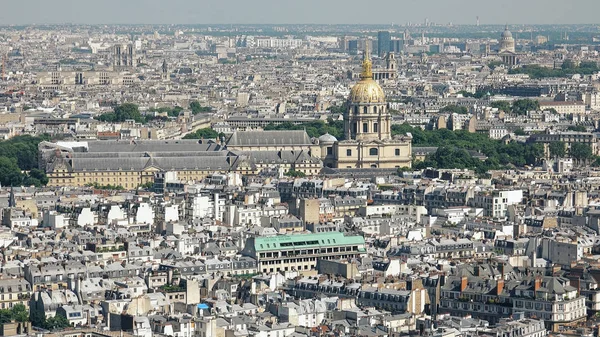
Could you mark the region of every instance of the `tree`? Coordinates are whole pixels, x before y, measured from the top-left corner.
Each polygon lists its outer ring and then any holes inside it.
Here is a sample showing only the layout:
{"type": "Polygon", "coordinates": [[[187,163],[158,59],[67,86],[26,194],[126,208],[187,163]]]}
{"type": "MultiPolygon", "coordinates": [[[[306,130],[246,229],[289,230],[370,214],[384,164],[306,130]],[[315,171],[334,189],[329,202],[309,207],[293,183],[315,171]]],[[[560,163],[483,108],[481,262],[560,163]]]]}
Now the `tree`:
{"type": "Polygon", "coordinates": [[[453,105],[449,105],[447,106],[446,106],[439,111],[441,113],[449,113],[466,114],[468,113],[468,109],[466,107],[462,106],[453,105]]]}
{"type": "Polygon", "coordinates": [[[139,188],[145,189],[149,189],[153,188],[154,184],[154,182],[150,181],[147,182],[139,185],[139,188]]]}
{"type": "Polygon", "coordinates": [[[139,111],[139,107],[135,104],[131,103],[125,103],[114,108],[113,112],[103,114],[98,117],[98,120],[106,122],[123,122],[127,120],[133,120],[137,123],[146,123],[145,117],[141,115],[139,111]]]}
{"type": "Polygon", "coordinates": [[[63,329],[70,326],[69,322],[66,317],[58,314],[53,317],[48,318],[44,320],[43,328],[44,328],[48,330],[54,330],[63,329]]]}
{"type": "Polygon", "coordinates": [[[490,104],[491,108],[495,108],[501,111],[509,112],[511,111],[511,107],[509,102],[503,101],[495,101],[490,104]]]}
{"type": "Polygon", "coordinates": [[[535,111],[539,110],[540,106],[539,102],[537,100],[525,99],[521,99],[513,102],[512,108],[512,112],[518,115],[525,115],[530,111],[535,111]]]}
{"type": "Polygon", "coordinates": [[[561,66],[561,69],[566,70],[573,69],[577,68],[576,67],[575,63],[571,60],[567,59],[568,60],[565,60],[561,66]]]}
{"type": "Polygon", "coordinates": [[[565,157],[566,153],[566,145],[564,142],[560,141],[554,141],[556,142],[552,142],[549,144],[549,148],[550,156],[554,158],[561,158],[565,157]]]}
{"type": "Polygon", "coordinates": [[[518,136],[525,136],[527,135],[525,131],[523,129],[519,128],[515,130],[514,129],[514,134],[518,136]]]}
{"type": "Polygon", "coordinates": [[[191,102],[190,102],[189,106],[193,114],[195,115],[201,112],[208,112],[212,111],[212,108],[210,107],[202,107],[198,101],[193,101],[191,102]]]}
{"type": "Polygon", "coordinates": [[[572,125],[567,128],[567,130],[572,131],[581,132],[585,132],[588,130],[582,125],[575,125],[577,126],[572,125]]]}
{"type": "Polygon", "coordinates": [[[299,177],[297,178],[302,178],[306,176],[303,172],[294,170],[289,170],[283,175],[290,177],[295,177],[293,178],[299,177]]]}
{"type": "Polygon", "coordinates": [[[499,66],[503,65],[504,63],[501,61],[492,61],[488,63],[488,67],[492,70],[493,70],[499,66]]]}
{"type": "Polygon", "coordinates": [[[346,102],[345,101],[342,105],[338,106],[331,106],[326,110],[328,110],[333,114],[341,114],[345,113],[348,109],[348,103],[346,102]]]}
{"type": "Polygon", "coordinates": [[[0,325],[2,324],[9,323],[13,321],[20,322],[25,322],[29,321],[29,316],[27,308],[22,304],[16,304],[10,309],[4,309],[0,310],[0,325]]]}
{"type": "Polygon", "coordinates": [[[23,179],[23,175],[20,169],[17,164],[17,162],[14,158],[0,157],[0,184],[3,186],[7,186],[20,185],[23,179]]]}
{"type": "Polygon", "coordinates": [[[272,124],[265,126],[264,130],[268,131],[271,130],[306,130],[307,134],[311,137],[315,137],[316,138],[328,133],[335,137],[339,140],[343,140],[344,136],[343,121],[334,120],[328,117],[327,123],[321,120],[317,120],[300,124],[294,124],[290,122],[285,122],[278,125],[272,124]]]}
{"type": "Polygon", "coordinates": [[[491,139],[484,134],[470,133],[464,130],[453,131],[446,129],[428,131],[413,127],[406,123],[392,126],[392,135],[410,133],[413,137],[413,146],[430,147],[438,147],[438,152],[427,157],[417,168],[429,167],[448,168],[465,168],[476,169],[478,173],[493,169],[500,169],[510,164],[515,166],[534,165],[544,156],[544,148],[539,144],[533,144],[514,142],[506,144],[500,141],[491,139]],[[472,150],[482,153],[488,157],[486,161],[466,159],[465,153],[457,150],[472,150]]]}
{"type": "Polygon", "coordinates": [[[30,318],[32,325],[36,327],[43,328],[45,324],[45,316],[44,312],[41,312],[37,310],[31,310],[30,318]]]}
{"type": "Polygon", "coordinates": [[[571,144],[570,152],[569,150],[571,156],[575,159],[579,161],[591,159],[593,157],[593,153],[592,148],[588,145],[581,143],[572,143],[574,144],[571,144]]]}
{"type": "Polygon", "coordinates": [[[192,133],[190,133],[184,136],[183,139],[216,139],[220,136],[217,132],[210,128],[204,128],[196,131],[192,133]]]}
{"type": "Polygon", "coordinates": [[[22,304],[15,304],[11,310],[12,312],[12,317],[15,321],[20,322],[25,322],[29,321],[29,314],[27,308],[22,304]]]}
{"type": "Polygon", "coordinates": [[[35,168],[29,171],[29,177],[36,179],[43,185],[45,185],[47,184],[49,180],[45,173],[42,170],[35,168]]]}

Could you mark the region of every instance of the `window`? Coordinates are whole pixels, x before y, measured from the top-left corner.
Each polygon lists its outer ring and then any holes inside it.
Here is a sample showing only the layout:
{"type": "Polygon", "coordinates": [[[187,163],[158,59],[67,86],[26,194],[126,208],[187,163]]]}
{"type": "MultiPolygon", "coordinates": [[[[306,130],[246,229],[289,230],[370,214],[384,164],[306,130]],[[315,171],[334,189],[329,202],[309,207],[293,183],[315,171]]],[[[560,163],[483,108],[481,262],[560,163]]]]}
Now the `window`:
{"type": "Polygon", "coordinates": [[[333,153],[333,148],[331,147],[327,147],[327,155],[332,155],[333,153]]]}
{"type": "Polygon", "coordinates": [[[378,132],[378,123],[374,123],[373,128],[373,132],[378,132]]]}
{"type": "Polygon", "coordinates": [[[378,154],[378,149],[376,148],[370,148],[369,151],[369,155],[372,156],[377,156],[378,154]]]}
{"type": "Polygon", "coordinates": [[[400,149],[395,149],[395,154],[396,156],[400,156],[400,149]]]}
{"type": "Polygon", "coordinates": [[[363,132],[368,132],[368,125],[367,123],[363,123],[363,132]]]}
{"type": "Polygon", "coordinates": [[[367,114],[368,112],[368,108],[366,107],[363,108],[364,114],[367,114]]]}
{"type": "Polygon", "coordinates": [[[351,149],[347,149],[346,154],[348,156],[352,156],[352,150],[351,149]]]}

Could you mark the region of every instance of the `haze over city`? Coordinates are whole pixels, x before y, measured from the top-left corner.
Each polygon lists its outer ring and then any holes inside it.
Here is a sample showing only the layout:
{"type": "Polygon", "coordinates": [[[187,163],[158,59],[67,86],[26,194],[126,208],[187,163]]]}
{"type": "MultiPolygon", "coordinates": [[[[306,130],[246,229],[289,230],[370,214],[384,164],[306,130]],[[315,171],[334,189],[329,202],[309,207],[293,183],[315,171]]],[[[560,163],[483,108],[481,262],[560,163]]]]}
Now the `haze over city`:
{"type": "Polygon", "coordinates": [[[10,0],[0,0],[0,337],[600,337],[600,24],[600,0],[380,0],[10,0]]]}
{"type": "Polygon", "coordinates": [[[455,1],[439,0],[418,1],[414,0],[399,1],[395,0],[368,1],[356,0],[305,0],[299,1],[277,0],[227,0],[223,1],[173,0],[104,0],[100,1],[76,0],[26,0],[22,1],[3,1],[0,16],[0,24],[45,24],[66,23],[89,24],[312,24],[400,24],[421,22],[426,18],[436,23],[475,24],[476,16],[480,16],[482,24],[592,24],[598,22],[597,15],[600,10],[600,1],[590,0],[564,1],[560,0],[507,0],[503,1],[459,0],[455,1]]]}

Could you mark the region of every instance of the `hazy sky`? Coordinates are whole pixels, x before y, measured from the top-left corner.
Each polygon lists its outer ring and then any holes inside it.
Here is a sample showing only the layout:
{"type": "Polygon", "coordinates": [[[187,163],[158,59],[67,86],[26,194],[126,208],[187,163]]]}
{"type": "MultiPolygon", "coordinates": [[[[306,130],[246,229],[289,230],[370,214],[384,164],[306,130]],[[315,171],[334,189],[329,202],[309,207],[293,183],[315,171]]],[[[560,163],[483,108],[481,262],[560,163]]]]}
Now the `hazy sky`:
{"type": "Polygon", "coordinates": [[[482,24],[525,23],[536,24],[599,23],[600,0],[384,0],[181,0],[0,0],[2,7],[0,11],[0,24],[88,23],[93,24],[129,23],[134,24],[145,23],[172,24],[259,23],[283,24],[288,23],[311,23],[404,24],[408,22],[423,22],[427,16],[430,21],[442,23],[474,24],[478,15],[482,24]]]}

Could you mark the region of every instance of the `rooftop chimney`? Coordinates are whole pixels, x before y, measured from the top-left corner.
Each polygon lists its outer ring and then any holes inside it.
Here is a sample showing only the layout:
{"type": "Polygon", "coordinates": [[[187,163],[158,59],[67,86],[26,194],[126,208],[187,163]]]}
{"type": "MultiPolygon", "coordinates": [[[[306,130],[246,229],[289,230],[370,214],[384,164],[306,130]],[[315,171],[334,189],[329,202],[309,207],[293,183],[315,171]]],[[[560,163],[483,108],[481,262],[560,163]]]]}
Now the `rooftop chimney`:
{"type": "Polygon", "coordinates": [[[498,280],[497,281],[497,295],[499,296],[503,291],[504,286],[505,282],[503,278],[502,278],[498,280]]]}
{"type": "Polygon", "coordinates": [[[542,281],[542,278],[539,276],[538,276],[535,278],[534,289],[536,292],[541,288],[542,281]]]}
{"type": "Polygon", "coordinates": [[[461,279],[461,292],[462,292],[466,289],[468,284],[468,280],[467,276],[463,276],[461,279]]]}

